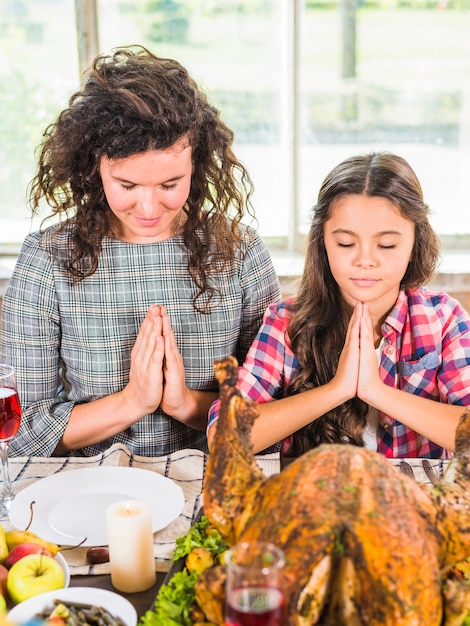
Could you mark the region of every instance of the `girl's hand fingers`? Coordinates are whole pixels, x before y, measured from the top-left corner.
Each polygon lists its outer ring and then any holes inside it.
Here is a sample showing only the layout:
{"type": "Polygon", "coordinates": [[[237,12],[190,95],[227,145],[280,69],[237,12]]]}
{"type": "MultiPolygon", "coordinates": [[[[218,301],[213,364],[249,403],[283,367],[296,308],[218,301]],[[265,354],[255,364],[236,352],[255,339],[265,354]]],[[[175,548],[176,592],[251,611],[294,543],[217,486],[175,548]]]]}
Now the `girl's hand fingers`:
{"type": "Polygon", "coordinates": [[[335,383],[339,386],[341,395],[349,399],[356,396],[357,392],[357,388],[359,367],[359,346],[361,311],[361,307],[356,306],[349,322],[344,346],[341,352],[336,373],[334,379],[335,383]]]}
{"type": "Polygon", "coordinates": [[[367,304],[365,304],[363,310],[360,327],[360,354],[358,384],[358,396],[366,402],[370,402],[383,383],[380,378],[379,371],[379,364],[374,344],[374,330],[372,321],[367,304]]]}

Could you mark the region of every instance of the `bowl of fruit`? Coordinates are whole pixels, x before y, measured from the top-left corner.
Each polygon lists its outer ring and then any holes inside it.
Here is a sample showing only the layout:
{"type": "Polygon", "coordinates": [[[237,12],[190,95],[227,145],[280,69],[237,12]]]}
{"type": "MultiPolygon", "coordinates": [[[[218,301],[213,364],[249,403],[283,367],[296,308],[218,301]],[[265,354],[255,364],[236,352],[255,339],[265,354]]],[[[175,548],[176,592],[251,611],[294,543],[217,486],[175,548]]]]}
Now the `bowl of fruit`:
{"type": "Polygon", "coordinates": [[[60,550],[59,546],[46,541],[31,531],[14,529],[5,531],[0,523],[0,607],[5,613],[6,607],[24,602],[34,596],[47,592],[68,587],[70,583],[70,573],[68,565],[60,550]]]}

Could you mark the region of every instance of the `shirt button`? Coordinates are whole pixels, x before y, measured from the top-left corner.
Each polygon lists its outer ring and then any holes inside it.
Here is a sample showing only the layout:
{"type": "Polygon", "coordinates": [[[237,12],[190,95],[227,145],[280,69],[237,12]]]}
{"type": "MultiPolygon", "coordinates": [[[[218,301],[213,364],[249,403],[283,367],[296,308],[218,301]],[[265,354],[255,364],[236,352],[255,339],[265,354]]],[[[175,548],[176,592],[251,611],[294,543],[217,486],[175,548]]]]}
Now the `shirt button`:
{"type": "Polygon", "coordinates": [[[388,432],[390,428],[390,424],[387,423],[383,425],[384,430],[388,432]]]}
{"type": "Polygon", "coordinates": [[[386,353],[390,355],[394,353],[394,347],[390,345],[386,348],[386,353]]]}

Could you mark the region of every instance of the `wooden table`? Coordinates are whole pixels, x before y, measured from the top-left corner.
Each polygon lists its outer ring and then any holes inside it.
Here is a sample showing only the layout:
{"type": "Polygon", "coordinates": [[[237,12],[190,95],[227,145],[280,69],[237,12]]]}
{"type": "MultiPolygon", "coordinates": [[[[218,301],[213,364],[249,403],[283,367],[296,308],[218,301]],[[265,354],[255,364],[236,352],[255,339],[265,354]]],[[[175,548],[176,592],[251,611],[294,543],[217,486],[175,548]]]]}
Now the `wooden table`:
{"type": "Polygon", "coordinates": [[[151,609],[159,589],[164,580],[166,573],[157,572],[157,580],[153,587],[143,592],[130,594],[119,592],[112,586],[110,575],[76,576],[71,576],[70,587],[92,587],[104,589],[118,593],[127,599],[135,608],[139,618],[143,616],[147,610],[151,609]]]}

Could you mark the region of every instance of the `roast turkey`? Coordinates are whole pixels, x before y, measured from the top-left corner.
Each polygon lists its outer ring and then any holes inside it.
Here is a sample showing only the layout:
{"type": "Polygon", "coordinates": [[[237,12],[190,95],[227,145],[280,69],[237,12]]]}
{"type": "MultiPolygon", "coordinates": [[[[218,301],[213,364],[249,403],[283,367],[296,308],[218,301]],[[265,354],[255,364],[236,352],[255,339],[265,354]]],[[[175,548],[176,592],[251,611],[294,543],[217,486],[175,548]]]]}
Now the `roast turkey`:
{"type": "MultiPolygon", "coordinates": [[[[258,414],[256,403],[243,399],[236,387],[238,363],[231,357],[215,364],[215,371],[220,387],[221,408],[213,445],[209,457],[203,487],[204,512],[230,545],[247,540],[271,541],[283,549],[286,556],[283,579],[289,626],[459,626],[470,611],[470,587],[455,567],[470,556],[470,494],[469,465],[470,443],[470,412],[465,409],[458,428],[452,482],[444,480],[433,488],[422,485],[402,473],[380,454],[358,446],[325,444],[304,454],[277,475],[266,478],[257,465],[250,439],[252,425],[258,414]]],[[[219,565],[205,570],[196,584],[196,598],[208,621],[223,626],[225,567],[219,565]]]]}

